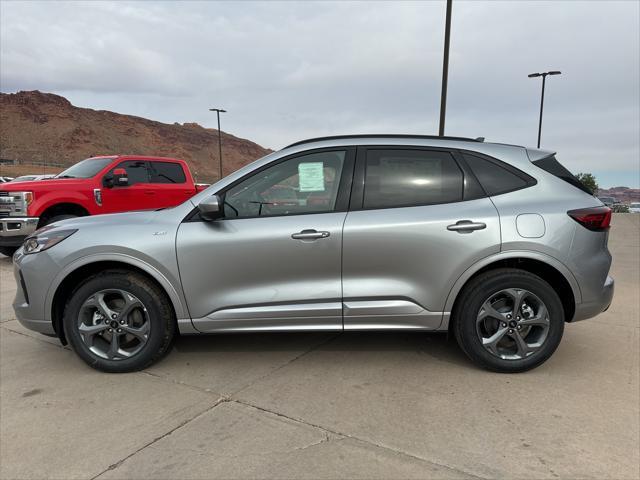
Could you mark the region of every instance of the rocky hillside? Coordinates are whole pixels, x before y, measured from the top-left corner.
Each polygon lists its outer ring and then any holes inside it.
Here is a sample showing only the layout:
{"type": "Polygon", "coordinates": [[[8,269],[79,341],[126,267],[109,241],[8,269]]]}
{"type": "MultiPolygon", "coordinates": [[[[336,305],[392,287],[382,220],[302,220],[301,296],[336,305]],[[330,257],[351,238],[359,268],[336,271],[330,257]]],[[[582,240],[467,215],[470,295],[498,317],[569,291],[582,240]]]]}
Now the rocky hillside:
{"type": "MultiPolygon", "coordinates": [[[[218,132],[214,129],[207,129],[195,123],[168,124],[128,115],[76,107],[63,97],[37,91],[23,91],[13,94],[0,93],[0,158],[14,160],[20,163],[41,162],[66,166],[93,155],[116,154],[139,154],[169,156],[186,159],[199,182],[210,182],[218,178],[218,132]]],[[[225,175],[271,151],[250,141],[222,132],[224,171],[225,175]]]]}
{"type": "Polygon", "coordinates": [[[640,202],[640,189],[634,189],[626,187],[621,186],[608,189],[598,189],[598,196],[603,196],[612,197],[618,201],[626,204],[634,202],[640,202]]]}

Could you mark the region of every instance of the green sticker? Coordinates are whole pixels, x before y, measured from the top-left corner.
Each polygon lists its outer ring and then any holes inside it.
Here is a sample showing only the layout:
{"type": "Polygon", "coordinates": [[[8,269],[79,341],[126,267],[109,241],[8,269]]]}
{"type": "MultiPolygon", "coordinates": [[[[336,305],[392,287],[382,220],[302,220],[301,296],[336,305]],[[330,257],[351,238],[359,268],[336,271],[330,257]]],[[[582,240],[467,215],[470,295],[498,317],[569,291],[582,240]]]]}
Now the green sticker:
{"type": "Polygon", "coordinates": [[[323,191],[325,190],[324,181],[324,166],[323,162],[310,162],[306,163],[301,163],[298,165],[299,181],[299,192],[308,192],[323,191]]]}

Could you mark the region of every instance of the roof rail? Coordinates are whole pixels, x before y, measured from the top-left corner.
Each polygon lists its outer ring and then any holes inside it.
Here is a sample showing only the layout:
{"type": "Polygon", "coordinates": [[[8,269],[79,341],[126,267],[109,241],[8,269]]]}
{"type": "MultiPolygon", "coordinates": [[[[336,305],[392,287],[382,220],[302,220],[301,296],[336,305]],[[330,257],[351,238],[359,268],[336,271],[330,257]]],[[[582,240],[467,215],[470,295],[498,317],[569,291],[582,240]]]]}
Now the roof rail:
{"type": "Polygon", "coordinates": [[[352,134],[350,135],[341,135],[312,138],[296,142],[283,148],[288,148],[308,143],[326,140],[338,140],[356,138],[408,138],[443,140],[452,140],[463,141],[480,142],[484,140],[483,136],[475,139],[464,137],[447,136],[400,134],[352,134]]]}

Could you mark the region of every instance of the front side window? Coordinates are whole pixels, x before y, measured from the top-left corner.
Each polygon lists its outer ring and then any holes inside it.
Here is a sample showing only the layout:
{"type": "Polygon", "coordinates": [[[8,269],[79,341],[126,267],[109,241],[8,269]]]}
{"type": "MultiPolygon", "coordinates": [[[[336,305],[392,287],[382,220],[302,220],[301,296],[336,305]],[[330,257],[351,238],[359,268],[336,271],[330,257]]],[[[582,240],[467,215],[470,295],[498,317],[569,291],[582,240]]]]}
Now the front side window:
{"type": "Polygon", "coordinates": [[[341,175],[345,159],[345,150],[313,153],[289,159],[256,173],[228,190],[224,195],[224,214],[226,218],[238,218],[330,212],[335,209],[341,175]]]}
{"type": "Polygon", "coordinates": [[[367,150],[363,208],[383,208],[422,205],[437,204],[461,201],[463,194],[463,174],[452,156],[446,152],[421,150],[395,150],[389,149],[379,150],[367,150]]]}
{"type": "Polygon", "coordinates": [[[130,186],[139,183],[149,183],[149,174],[146,161],[130,160],[119,163],[114,169],[109,172],[109,175],[113,175],[113,170],[119,168],[123,168],[126,170],[128,178],[128,185],[130,186]]]}
{"type": "Polygon", "coordinates": [[[178,163],[168,162],[159,162],[155,161],[150,163],[151,183],[161,183],[178,184],[187,182],[182,165],[178,163]]]}

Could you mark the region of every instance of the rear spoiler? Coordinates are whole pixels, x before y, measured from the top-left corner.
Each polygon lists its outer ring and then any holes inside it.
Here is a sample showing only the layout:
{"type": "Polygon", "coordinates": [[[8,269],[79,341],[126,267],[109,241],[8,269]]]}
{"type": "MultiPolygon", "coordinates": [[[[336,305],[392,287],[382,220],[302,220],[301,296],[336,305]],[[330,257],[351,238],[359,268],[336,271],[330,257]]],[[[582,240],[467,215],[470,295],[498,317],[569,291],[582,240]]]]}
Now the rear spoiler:
{"type": "Polygon", "coordinates": [[[531,148],[527,148],[526,151],[529,158],[531,162],[534,162],[548,157],[553,156],[557,153],[556,151],[536,149],[531,148]]]}

